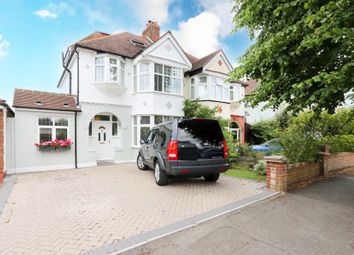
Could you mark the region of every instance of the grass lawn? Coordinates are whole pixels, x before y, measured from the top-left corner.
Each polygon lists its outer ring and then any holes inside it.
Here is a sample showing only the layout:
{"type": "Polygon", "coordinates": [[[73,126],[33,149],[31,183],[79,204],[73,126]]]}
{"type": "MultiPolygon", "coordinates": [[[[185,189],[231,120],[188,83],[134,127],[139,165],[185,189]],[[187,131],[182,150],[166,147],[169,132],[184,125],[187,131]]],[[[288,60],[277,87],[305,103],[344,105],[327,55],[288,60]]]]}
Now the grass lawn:
{"type": "Polygon", "coordinates": [[[237,168],[230,169],[223,175],[229,176],[242,178],[255,180],[260,181],[264,181],[266,178],[266,176],[260,175],[258,173],[251,170],[249,170],[249,167],[245,165],[237,165],[237,168]]]}

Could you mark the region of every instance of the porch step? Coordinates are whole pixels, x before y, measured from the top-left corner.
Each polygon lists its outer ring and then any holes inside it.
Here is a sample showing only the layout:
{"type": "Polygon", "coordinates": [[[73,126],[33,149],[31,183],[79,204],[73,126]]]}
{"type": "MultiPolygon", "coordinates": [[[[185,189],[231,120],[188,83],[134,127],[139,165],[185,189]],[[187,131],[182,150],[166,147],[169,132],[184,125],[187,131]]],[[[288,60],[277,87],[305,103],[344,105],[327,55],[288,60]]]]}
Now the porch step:
{"type": "Polygon", "coordinates": [[[115,164],[115,162],[111,160],[97,160],[97,166],[100,166],[113,165],[115,164]]]}

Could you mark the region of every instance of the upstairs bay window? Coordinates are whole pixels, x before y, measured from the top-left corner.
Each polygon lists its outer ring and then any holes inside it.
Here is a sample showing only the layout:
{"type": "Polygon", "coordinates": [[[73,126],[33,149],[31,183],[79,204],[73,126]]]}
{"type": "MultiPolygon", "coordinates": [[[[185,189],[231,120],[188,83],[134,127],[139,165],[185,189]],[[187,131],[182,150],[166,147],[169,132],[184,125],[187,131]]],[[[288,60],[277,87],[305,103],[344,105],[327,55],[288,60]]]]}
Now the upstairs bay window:
{"type": "Polygon", "coordinates": [[[174,94],[181,94],[182,88],[182,75],[181,69],[169,66],[154,63],[154,90],[156,91],[174,94]]]}
{"type": "Polygon", "coordinates": [[[139,91],[149,91],[150,89],[150,64],[148,63],[142,63],[140,64],[139,73],[139,91]]]}
{"type": "Polygon", "coordinates": [[[125,83],[125,65],[123,61],[122,61],[117,58],[116,58],[104,56],[100,57],[96,57],[95,62],[95,82],[98,83],[103,83],[107,82],[112,83],[118,83],[122,85],[126,84],[125,83]]]}

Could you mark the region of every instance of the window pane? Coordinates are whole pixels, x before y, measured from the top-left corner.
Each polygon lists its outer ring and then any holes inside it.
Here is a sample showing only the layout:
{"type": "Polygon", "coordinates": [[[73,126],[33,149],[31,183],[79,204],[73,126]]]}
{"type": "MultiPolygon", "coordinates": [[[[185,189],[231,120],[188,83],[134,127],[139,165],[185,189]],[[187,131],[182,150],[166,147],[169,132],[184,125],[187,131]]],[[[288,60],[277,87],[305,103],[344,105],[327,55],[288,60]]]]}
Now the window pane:
{"type": "Polygon", "coordinates": [[[52,139],[52,129],[50,128],[40,128],[40,140],[41,144],[43,142],[51,141],[52,139]]]}
{"type": "Polygon", "coordinates": [[[137,116],[134,116],[133,118],[134,122],[133,120],[135,126],[136,124],[137,126],[137,116]]]}
{"type": "Polygon", "coordinates": [[[164,66],[164,74],[167,75],[171,76],[172,74],[172,67],[168,66],[164,66]]]}
{"type": "Polygon", "coordinates": [[[234,99],[234,94],[233,90],[230,90],[230,100],[233,101],[234,99]]]}
{"type": "Polygon", "coordinates": [[[211,85],[210,95],[211,99],[215,99],[216,97],[216,85],[217,84],[213,83],[211,85]]]}
{"type": "Polygon", "coordinates": [[[161,73],[163,73],[162,70],[163,66],[159,64],[154,64],[154,69],[155,73],[163,74],[161,73]]]}
{"type": "Polygon", "coordinates": [[[94,120],[99,121],[110,121],[110,116],[108,115],[96,115],[94,118],[94,120]]]}
{"type": "Polygon", "coordinates": [[[56,131],[56,139],[61,140],[66,140],[67,138],[67,129],[65,128],[66,129],[61,128],[57,128],[56,131]]]}
{"type": "Polygon", "coordinates": [[[38,120],[38,124],[42,126],[52,126],[53,124],[53,122],[51,118],[39,118],[38,120]]]}
{"type": "Polygon", "coordinates": [[[109,75],[109,80],[112,81],[117,81],[118,79],[117,74],[118,68],[116,67],[110,67],[109,72],[110,70],[109,75]]]}
{"type": "Polygon", "coordinates": [[[156,115],[155,118],[154,122],[155,122],[156,125],[162,123],[163,121],[163,116],[156,115]]]}
{"type": "Polygon", "coordinates": [[[140,139],[142,139],[146,140],[148,137],[148,136],[150,129],[149,127],[141,127],[140,130],[140,139]]]}
{"type": "Polygon", "coordinates": [[[113,136],[117,136],[118,134],[118,123],[112,123],[112,134],[113,136]]]}
{"type": "Polygon", "coordinates": [[[171,81],[171,77],[165,76],[164,77],[164,92],[170,93],[171,91],[171,84],[172,86],[171,81]]]}
{"type": "Polygon", "coordinates": [[[177,94],[181,94],[181,86],[182,82],[181,79],[173,78],[172,85],[171,93],[177,94]]]}
{"type": "Polygon", "coordinates": [[[181,69],[179,68],[173,68],[173,71],[172,75],[177,78],[181,78],[181,69]]]}
{"type": "Polygon", "coordinates": [[[195,81],[193,77],[191,80],[191,84],[194,84],[194,80],[195,81]]]}
{"type": "Polygon", "coordinates": [[[162,80],[163,76],[161,75],[159,75],[155,74],[154,77],[154,90],[157,91],[162,91],[162,80]]]}
{"type": "Polygon", "coordinates": [[[164,121],[169,121],[173,120],[173,116],[164,116],[164,121]]]}
{"type": "Polygon", "coordinates": [[[118,121],[118,118],[114,115],[112,115],[112,121],[118,121]]]}
{"type": "Polygon", "coordinates": [[[149,72],[149,63],[143,63],[141,64],[140,65],[140,71],[141,73],[145,73],[149,72]]]}
{"type": "Polygon", "coordinates": [[[68,126],[68,119],[60,118],[61,119],[56,119],[55,122],[55,126],[68,126]]]}
{"type": "Polygon", "coordinates": [[[206,83],[207,81],[207,77],[199,77],[199,82],[202,83],[206,83]]]}
{"type": "Polygon", "coordinates": [[[96,66],[95,71],[95,81],[98,82],[103,82],[104,80],[104,66],[96,66]]]}
{"type": "Polygon", "coordinates": [[[201,85],[197,86],[198,90],[197,95],[197,97],[201,99],[205,99],[207,96],[207,86],[205,85],[201,85]]]}
{"type": "Polygon", "coordinates": [[[221,100],[222,100],[222,98],[223,86],[219,85],[217,85],[216,88],[216,99],[221,100]]]}
{"type": "Polygon", "coordinates": [[[140,123],[143,124],[150,124],[150,116],[140,116],[140,123]]]}
{"type": "Polygon", "coordinates": [[[95,64],[98,65],[104,65],[104,58],[102,57],[98,58],[95,59],[95,64]]]}
{"type": "Polygon", "coordinates": [[[117,65],[117,60],[115,59],[110,58],[109,62],[111,63],[109,64],[117,65]]]}
{"type": "Polygon", "coordinates": [[[145,91],[149,90],[150,84],[149,86],[149,82],[150,76],[148,75],[140,75],[140,91],[145,91]]]}

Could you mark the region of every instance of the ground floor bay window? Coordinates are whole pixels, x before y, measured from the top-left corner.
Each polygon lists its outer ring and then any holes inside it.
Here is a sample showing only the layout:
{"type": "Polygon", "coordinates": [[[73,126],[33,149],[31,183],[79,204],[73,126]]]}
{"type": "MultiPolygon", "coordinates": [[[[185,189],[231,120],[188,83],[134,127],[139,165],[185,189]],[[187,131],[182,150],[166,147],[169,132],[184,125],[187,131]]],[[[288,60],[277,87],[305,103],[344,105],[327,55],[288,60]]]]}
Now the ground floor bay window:
{"type": "Polygon", "coordinates": [[[140,146],[140,140],[142,139],[146,139],[148,135],[151,128],[161,123],[175,119],[179,119],[180,117],[173,116],[153,115],[139,115],[133,117],[133,146],[140,146]]]}

